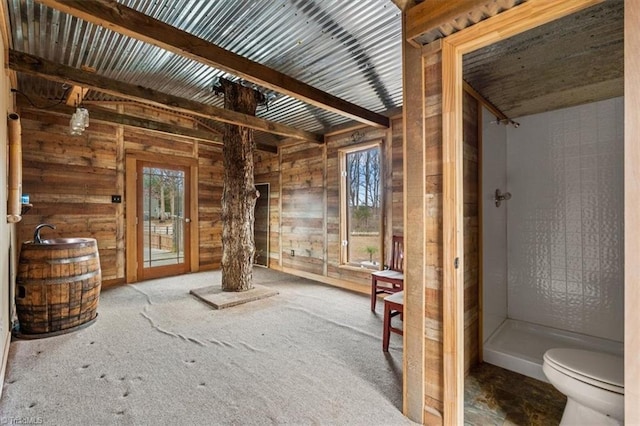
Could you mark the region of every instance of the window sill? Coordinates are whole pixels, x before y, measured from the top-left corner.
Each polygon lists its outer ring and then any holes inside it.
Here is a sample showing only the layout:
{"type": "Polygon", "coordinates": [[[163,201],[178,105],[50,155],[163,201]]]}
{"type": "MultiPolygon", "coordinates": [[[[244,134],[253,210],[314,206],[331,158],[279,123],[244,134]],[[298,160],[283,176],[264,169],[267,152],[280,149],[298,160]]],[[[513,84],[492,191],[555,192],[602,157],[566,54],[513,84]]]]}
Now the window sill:
{"type": "Polygon", "coordinates": [[[367,272],[372,273],[378,271],[382,269],[374,269],[362,267],[359,267],[351,265],[350,265],[343,264],[338,266],[339,269],[341,269],[353,271],[367,272]]]}

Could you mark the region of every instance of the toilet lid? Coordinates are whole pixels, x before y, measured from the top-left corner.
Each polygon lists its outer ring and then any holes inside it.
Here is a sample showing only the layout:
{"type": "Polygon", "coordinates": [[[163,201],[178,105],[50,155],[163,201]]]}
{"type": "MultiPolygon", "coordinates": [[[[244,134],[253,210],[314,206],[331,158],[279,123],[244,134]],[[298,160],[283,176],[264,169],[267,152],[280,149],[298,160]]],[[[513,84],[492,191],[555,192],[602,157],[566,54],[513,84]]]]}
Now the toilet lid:
{"type": "Polygon", "coordinates": [[[622,357],[610,354],[577,349],[559,348],[555,348],[547,351],[544,355],[544,360],[551,366],[576,379],[613,392],[624,394],[624,360],[622,357]]]}

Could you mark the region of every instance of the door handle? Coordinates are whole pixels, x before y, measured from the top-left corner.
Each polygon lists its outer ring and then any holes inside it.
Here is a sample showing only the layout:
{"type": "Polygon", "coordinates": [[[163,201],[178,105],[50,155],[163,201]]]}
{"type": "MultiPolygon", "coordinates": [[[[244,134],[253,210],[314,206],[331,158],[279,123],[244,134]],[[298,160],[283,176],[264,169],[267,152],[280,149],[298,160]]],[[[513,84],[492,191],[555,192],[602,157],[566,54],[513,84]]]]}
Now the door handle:
{"type": "Polygon", "coordinates": [[[186,218],[184,219],[186,223],[190,223],[191,221],[191,219],[190,218],[186,218]]]}

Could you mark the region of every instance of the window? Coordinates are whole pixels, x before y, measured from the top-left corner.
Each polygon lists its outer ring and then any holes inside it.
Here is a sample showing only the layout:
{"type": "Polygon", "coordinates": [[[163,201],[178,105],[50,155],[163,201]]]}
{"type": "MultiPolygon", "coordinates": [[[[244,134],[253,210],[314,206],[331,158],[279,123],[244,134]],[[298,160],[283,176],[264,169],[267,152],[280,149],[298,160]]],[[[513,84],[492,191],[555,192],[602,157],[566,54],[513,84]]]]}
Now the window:
{"type": "Polygon", "coordinates": [[[341,238],[342,242],[341,259],[341,264],[370,269],[380,270],[382,225],[382,192],[381,147],[380,142],[356,147],[340,151],[341,189],[340,193],[341,207],[341,238]]]}

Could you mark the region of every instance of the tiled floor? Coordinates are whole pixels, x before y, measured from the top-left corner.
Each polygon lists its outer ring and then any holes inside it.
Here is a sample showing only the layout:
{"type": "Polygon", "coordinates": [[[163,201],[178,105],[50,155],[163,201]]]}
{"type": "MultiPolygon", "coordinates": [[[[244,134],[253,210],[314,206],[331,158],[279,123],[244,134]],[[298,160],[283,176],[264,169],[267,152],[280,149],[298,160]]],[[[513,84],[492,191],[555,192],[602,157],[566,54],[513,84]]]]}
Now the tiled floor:
{"type": "Polygon", "coordinates": [[[551,385],[483,362],[478,366],[473,368],[465,381],[465,425],[559,425],[566,402],[566,397],[551,385]]]}

